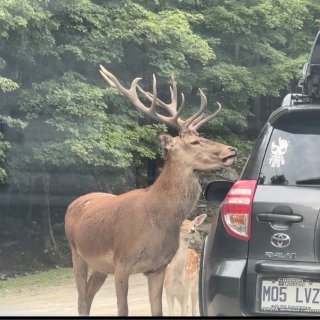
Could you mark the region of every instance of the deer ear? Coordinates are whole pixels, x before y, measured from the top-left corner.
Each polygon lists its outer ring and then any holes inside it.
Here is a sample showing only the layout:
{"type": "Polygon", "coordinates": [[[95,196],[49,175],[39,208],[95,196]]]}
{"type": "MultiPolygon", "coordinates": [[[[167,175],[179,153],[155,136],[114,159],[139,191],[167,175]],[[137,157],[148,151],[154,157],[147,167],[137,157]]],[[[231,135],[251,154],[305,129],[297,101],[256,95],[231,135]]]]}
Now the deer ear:
{"type": "Polygon", "coordinates": [[[157,136],[157,138],[159,145],[163,148],[169,149],[170,148],[173,146],[173,139],[169,134],[163,133],[159,133],[157,136]]]}
{"type": "Polygon", "coordinates": [[[194,218],[193,223],[196,226],[198,226],[202,224],[206,218],[207,216],[207,214],[202,214],[194,218]]]}

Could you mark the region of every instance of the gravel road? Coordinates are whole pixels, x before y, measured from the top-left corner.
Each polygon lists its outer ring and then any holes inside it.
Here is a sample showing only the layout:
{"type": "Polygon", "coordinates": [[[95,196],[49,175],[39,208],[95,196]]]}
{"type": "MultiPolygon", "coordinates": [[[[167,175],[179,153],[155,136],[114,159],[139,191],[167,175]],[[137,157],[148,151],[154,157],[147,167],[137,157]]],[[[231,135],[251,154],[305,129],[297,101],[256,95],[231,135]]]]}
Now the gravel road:
{"type": "MultiPolygon", "coordinates": [[[[77,316],[77,294],[74,281],[69,281],[64,284],[54,285],[45,287],[29,288],[14,293],[9,291],[0,297],[0,316],[77,316]]],[[[129,307],[129,316],[151,316],[148,298],[147,279],[141,274],[130,276],[129,285],[128,303],[129,307]]],[[[113,275],[109,275],[105,283],[95,297],[92,305],[91,316],[117,316],[116,299],[115,294],[114,279],[113,275]]],[[[165,294],[163,294],[163,309],[164,315],[168,315],[168,309],[165,294]]],[[[180,316],[180,306],[176,301],[175,308],[175,315],[180,316]]],[[[191,315],[191,305],[188,311],[188,315],[191,315]]]]}

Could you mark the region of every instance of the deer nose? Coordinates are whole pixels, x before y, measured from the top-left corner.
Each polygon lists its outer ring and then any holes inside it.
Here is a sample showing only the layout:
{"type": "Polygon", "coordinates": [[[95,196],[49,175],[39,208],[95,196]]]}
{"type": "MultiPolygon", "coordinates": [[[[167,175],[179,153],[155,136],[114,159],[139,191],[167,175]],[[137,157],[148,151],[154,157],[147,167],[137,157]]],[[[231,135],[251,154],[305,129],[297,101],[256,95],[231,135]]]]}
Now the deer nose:
{"type": "Polygon", "coordinates": [[[230,146],[229,145],[229,150],[232,151],[234,151],[236,154],[238,151],[238,149],[234,147],[230,146]]]}
{"type": "Polygon", "coordinates": [[[190,231],[191,233],[195,233],[197,231],[195,229],[191,229],[190,231]]]}

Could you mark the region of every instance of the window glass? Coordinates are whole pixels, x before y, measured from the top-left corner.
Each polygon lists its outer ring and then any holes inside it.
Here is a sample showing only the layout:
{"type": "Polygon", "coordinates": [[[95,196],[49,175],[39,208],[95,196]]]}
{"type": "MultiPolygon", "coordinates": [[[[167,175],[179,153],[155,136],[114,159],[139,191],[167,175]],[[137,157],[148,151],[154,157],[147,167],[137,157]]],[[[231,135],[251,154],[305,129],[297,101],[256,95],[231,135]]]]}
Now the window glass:
{"type": "Polygon", "coordinates": [[[278,128],[273,130],[265,156],[260,174],[259,184],[286,185],[320,185],[320,131],[319,133],[320,122],[315,126],[315,119],[319,120],[319,114],[314,115],[310,113],[309,115],[305,116],[294,115],[282,120],[277,124],[278,128]]]}

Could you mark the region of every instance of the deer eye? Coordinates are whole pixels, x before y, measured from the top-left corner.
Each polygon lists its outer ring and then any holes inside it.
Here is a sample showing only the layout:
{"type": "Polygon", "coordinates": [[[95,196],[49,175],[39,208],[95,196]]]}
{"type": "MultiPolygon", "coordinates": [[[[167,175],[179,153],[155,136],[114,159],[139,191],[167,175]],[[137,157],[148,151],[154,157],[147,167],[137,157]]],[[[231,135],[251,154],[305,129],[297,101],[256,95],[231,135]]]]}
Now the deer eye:
{"type": "Polygon", "coordinates": [[[191,142],[192,145],[196,145],[200,143],[198,140],[195,140],[191,142]]]}

